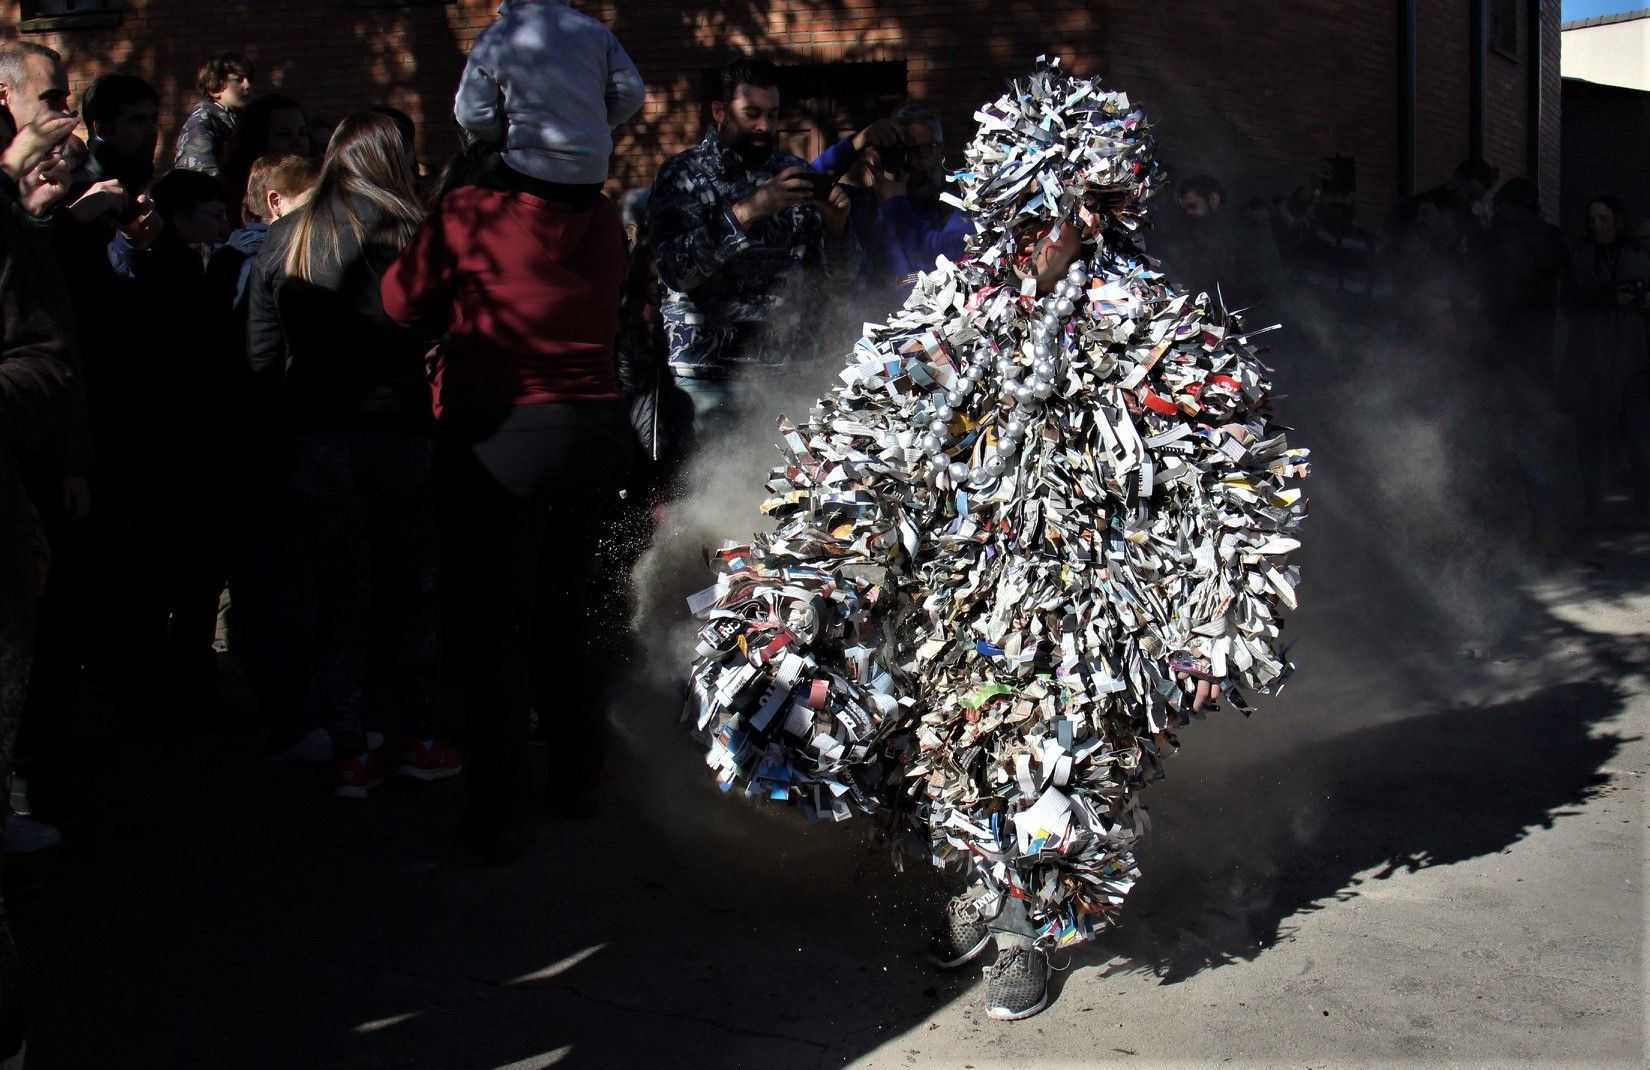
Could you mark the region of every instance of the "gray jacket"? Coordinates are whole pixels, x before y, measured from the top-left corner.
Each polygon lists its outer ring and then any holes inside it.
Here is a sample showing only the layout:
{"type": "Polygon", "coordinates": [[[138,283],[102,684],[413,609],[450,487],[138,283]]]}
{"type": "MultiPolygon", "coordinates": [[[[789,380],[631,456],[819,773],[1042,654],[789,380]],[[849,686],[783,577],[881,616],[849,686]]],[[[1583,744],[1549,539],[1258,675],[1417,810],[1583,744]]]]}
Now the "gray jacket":
{"type": "Polygon", "coordinates": [[[638,71],[613,34],[599,21],[571,9],[563,0],[506,0],[499,8],[500,17],[480,35],[470,53],[455,102],[455,118],[465,130],[485,144],[501,147],[505,161],[517,171],[547,181],[570,184],[597,184],[606,180],[612,145],[611,131],[640,109],[646,90],[638,71]]]}

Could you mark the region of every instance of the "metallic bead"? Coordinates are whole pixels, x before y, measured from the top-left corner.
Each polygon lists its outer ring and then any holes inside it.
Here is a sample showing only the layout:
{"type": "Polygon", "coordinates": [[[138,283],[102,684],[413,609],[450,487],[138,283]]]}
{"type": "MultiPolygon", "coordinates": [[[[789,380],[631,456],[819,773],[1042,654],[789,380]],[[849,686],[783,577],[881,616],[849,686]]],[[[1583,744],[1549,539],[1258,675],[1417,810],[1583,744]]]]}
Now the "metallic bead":
{"type": "Polygon", "coordinates": [[[938,454],[943,450],[944,442],[941,436],[932,432],[923,436],[919,444],[924,453],[931,454],[938,454]]]}
{"type": "Polygon", "coordinates": [[[1039,400],[1045,400],[1051,397],[1054,392],[1054,385],[1048,381],[1042,379],[1033,381],[1032,388],[1033,396],[1039,400]]]}
{"type": "Polygon", "coordinates": [[[947,472],[953,482],[960,483],[969,477],[970,471],[969,466],[961,462],[953,462],[948,465],[947,472]]]}
{"type": "Polygon", "coordinates": [[[1065,318],[1070,317],[1075,310],[1075,304],[1070,298],[1061,298],[1056,306],[1056,312],[1060,317],[1065,318]]]}
{"type": "Polygon", "coordinates": [[[986,460],[983,467],[987,475],[994,478],[999,477],[1003,474],[1006,468],[1003,458],[999,455],[993,455],[986,460]]]}
{"type": "Polygon", "coordinates": [[[929,432],[937,436],[943,436],[949,434],[949,421],[935,418],[928,426],[929,432]]]}
{"type": "Polygon", "coordinates": [[[945,396],[946,405],[950,407],[954,410],[962,406],[966,402],[967,392],[959,385],[958,387],[948,391],[945,396]]]}

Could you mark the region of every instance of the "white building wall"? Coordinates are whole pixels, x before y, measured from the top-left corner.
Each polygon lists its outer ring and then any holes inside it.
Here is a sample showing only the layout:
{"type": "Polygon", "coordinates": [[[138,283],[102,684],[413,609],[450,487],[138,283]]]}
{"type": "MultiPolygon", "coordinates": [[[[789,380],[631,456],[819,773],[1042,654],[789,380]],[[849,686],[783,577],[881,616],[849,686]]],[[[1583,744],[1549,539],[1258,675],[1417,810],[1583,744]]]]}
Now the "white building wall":
{"type": "Polygon", "coordinates": [[[1581,79],[1593,83],[1650,91],[1650,12],[1646,17],[1591,26],[1564,29],[1561,35],[1561,69],[1563,77],[1581,79]]]}

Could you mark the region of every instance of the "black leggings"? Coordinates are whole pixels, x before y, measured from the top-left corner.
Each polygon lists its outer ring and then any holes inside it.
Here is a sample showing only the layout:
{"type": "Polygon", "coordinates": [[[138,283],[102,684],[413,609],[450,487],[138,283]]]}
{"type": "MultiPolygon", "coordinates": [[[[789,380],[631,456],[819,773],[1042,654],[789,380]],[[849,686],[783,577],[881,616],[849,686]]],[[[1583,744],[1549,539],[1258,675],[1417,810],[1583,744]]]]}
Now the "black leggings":
{"type": "Polygon", "coordinates": [[[549,735],[549,791],[564,798],[595,790],[602,770],[606,686],[625,622],[614,613],[607,571],[600,565],[599,542],[615,516],[634,447],[621,402],[521,404],[496,411],[450,411],[444,414],[438,464],[450,645],[464,694],[469,742],[467,776],[472,807],[477,817],[502,822],[517,818],[525,770],[529,704],[537,710],[549,735]]]}

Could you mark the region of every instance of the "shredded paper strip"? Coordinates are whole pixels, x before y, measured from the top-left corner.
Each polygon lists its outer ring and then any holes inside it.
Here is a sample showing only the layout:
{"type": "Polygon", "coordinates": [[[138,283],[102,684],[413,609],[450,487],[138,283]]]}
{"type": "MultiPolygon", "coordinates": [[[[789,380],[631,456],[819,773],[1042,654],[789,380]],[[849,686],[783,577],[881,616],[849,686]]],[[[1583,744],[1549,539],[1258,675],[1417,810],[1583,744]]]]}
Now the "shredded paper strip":
{"type": "Polygon", "coordinates": [[[1122,94],[1064,74],[1054,59],[981,111],[956,202],[978,227],[960,263],[941,261],[886,323],[867,325],[834,387],[800,426],[781,421],[784,463],[773,470],[762,507],[775,529],[716,552],[717,582],[689,600],[701,626],[685,715],[723,787],[841,821],[856,809],[925,836],[934,865],[959,865],[992,890],[1023,896],[1043,937],[1058,945],[1084,939],[1113,915],[1138,875],[1132,849],[1146,822],[1137,792],[1177,743],[1172,730],[1190,712],[1192,679],[1221,681],[1227,702],[1248,713],[1247,694],[1273,692],[1292,670],[1280,640],[1281,612],[1295,607],[1298,571],[1287,564],[1307,505],[1295,482],[1308,473],[1307,450],[1291,447],[1270,414],[1271,378],[1236,319],[1207,296],[1178,291],[1138,248],[1144,202],[1160,181],[1145,116],[1122,94]],[[1045,295],[1024,274],[1029,257],[1071,225],[1091,238],[1063,281],[1045,295]]]}

